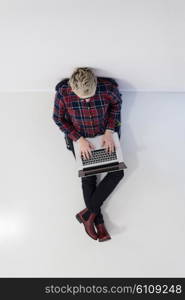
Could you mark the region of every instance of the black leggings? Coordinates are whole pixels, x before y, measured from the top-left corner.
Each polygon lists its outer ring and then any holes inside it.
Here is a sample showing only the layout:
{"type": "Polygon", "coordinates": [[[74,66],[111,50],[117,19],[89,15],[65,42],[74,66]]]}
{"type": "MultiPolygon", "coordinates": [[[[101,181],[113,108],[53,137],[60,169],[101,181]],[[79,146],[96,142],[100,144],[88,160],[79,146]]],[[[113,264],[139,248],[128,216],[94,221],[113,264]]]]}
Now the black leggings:
{"type": "MultiPolygon", "coordinates": [[[[103,203],[106,199],[111,193],[117,185],[119,182],[124,176],[124,170],[118,170],[120,171],[107,172],[106,176],[102,179],[98,185],[97,184],[97,175],[93,175],[85,177],[81,177],[82,187],[84,200],[87,208],[92,212],[98,213],[95,219],[95,224],[100,224],[104,222],[102,213],[101,212],[101,207],[103,203]]],[[[74,149],[72,145],[72,151],[75,158],[75,156],[74,149]]]]}

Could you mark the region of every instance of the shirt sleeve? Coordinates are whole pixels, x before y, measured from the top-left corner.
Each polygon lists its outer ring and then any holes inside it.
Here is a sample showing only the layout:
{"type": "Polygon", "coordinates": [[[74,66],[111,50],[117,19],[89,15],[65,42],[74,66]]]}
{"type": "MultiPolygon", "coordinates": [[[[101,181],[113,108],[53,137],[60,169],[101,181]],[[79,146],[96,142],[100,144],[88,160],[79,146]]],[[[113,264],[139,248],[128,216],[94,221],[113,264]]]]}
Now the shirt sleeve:
{"type": "Polygon", "coordinates": [[[70,138],[74,141],[77,141],[81,136],[76,130],[71,122],[65,118],[66,110],[65,104],[63,100],[63,96],[57,91],[55,95],[54,104],[53,115],[52,117],[57,126],[59,127],[61,131],[65,133],[70,138]]]}
{"type": "Polygon", "coordinates": [[[110,92],[111,98],[110,106],[109,115],[107,123],[106,128],[107,129],[115,130],[115,127],[120,126],[121,108],[122,101],[121,96],[118,89],[116,88],[112,88],[114,89],[110,92]]]}

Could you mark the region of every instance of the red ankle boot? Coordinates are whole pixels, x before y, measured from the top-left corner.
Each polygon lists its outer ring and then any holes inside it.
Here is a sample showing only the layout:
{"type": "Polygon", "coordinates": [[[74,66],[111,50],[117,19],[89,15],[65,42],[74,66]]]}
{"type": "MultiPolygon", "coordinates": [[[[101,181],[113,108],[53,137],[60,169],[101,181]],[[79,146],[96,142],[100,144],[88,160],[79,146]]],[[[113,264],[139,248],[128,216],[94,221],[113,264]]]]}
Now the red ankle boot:
{"type": "Polygon", "coordinates": [[[101,242],[111,239],[111,238],[105,227],[104,223],[100,224],[96,224],[98,225],[95,224],[96,228],[97,228],[97,234],[99,241],[100,242],[101,242]]]}
{"type": "Polygon", "coordinates": [[[81,223],[83,223],[84,226],[87,234],[92,238],[96,240],[97,240],[97,234],[94,227],[94,220],[97,214],[93,213],[90,214],[88,220],[85,220],[82,215],[89,209],[87,208],[85,208],[85,209],[81,211],[77,214],[76,215],[77,220],[81,223]]]}

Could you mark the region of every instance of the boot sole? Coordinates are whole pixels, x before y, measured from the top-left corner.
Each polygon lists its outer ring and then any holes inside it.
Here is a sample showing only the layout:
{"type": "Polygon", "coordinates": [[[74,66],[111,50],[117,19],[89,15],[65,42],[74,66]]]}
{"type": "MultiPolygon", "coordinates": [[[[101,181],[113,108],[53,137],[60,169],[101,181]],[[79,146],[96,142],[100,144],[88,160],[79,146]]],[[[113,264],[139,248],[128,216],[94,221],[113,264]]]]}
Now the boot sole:
{"type": "Polygon", "coordinates": [[[105,238],[107,239],[99,240],[99,242],[102,242],[110,240],[112,238],[105,238]]]}

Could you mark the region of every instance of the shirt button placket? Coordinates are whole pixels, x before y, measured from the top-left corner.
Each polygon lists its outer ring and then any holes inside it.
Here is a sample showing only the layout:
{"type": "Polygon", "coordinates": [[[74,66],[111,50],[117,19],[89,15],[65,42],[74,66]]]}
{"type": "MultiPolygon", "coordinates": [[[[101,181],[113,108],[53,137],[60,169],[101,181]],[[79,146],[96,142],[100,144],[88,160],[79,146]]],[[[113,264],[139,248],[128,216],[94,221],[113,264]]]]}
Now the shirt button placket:
{"type": "MultiPolygon", "coordinates": [[[[91,120],[92,126],[92,130],[93,128],[93,125],[92,118],[90,110],[90,103],[88,101],[87,106],[89,112],[89,116],[91,120]]],[[[94,131],[95,130],[93,130],[93,131],[94,131]]]]}

